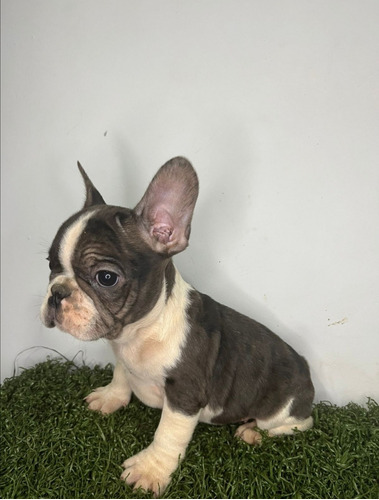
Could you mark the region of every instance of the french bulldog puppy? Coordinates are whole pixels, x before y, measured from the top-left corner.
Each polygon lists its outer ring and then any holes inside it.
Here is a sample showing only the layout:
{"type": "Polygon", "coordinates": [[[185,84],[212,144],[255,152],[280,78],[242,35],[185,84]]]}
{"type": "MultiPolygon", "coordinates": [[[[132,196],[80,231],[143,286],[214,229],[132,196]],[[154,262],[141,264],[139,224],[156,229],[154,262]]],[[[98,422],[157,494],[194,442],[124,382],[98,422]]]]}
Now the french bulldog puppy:
{"type": "Polygon", "coordinates": [[[50,283],[41,310],[42,321],[48,327],[55,326],[81,340],[109,339],[116,358],[113,379],[109,385],[95,389],[86,399],[91,410],[110,413],[128,404],[133,393],[146,405],[163,409],[152,444],[124,462],[122,478],[129,484],[161,494],[170,482],[170,477],[184,455],[198,421],[214,424],[240,423],[235,435],[248,443],[259,443],[261,437],[254,427],[265,430],[272,436],[307,430],[314,424],[311,415],[314,391],[307,362],[292,348],[266,327],[201,293],[185,282],[173,264],[172,256],[184,250],[188,244],[194,207],[198,194],[198,179],[194,169],[184,157],[172,159],[159,169],[141,200],[134,209],[107,205],[78,162],[79,169],[86,185],[86,198],[83,208],[60,226],[49,251],[50,283]]]}

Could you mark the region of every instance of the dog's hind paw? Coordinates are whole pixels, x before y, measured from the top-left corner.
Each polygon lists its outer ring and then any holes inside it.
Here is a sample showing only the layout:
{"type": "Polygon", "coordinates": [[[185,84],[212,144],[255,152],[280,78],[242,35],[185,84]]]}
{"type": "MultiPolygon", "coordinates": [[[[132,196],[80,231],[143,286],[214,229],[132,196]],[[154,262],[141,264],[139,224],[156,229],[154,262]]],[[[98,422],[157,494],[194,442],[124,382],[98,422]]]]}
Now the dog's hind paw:
{"type": "Polygon", "coordinates": [[[254,430],[257,425],[255,420],[244,424],[238,427],[236,431],[235,436],[246,442],[248,444],[253,445],[257,445],[261,444],[262,438],[261,434],[258,431],[254,430]]]}
{"type": "Polygon", "coordinates": [[[114,388],[109,385],[95,389],[91,394],[84,398],[88,404],[88,408],[93,411],[98,411],[104,414],[109,414],[114,412],[120,408],[128,405],[130,400],[130,396],[121,391],[114,388]]]}

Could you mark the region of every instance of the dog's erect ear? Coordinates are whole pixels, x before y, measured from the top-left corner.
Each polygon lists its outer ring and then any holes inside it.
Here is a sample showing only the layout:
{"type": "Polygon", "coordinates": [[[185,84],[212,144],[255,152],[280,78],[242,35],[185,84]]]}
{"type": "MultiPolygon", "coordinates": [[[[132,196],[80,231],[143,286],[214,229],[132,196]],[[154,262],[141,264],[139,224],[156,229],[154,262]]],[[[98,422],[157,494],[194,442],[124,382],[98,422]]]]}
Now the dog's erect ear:
{"type": "Polygon", "coordinates": [[[85,209],[95,205],[106,204],[102,196],[94,186],[92,182],[89,178],[79,161],[78,160],[77,165],[82,176],[85,184],[86,190],[86,199],[83,208],[85,209]]]}
{"type": "Polygon", "coordinates": [[[143,237],[156,252],[171,255],[182,251],[187,247],[190,234],[192,216],[198,193],[198,179],[195,171],[190,163],[185,158],[177,157],[172,159],[159,169],[141,200],[135,208],[135,212],[140,218],[143,237]]]}

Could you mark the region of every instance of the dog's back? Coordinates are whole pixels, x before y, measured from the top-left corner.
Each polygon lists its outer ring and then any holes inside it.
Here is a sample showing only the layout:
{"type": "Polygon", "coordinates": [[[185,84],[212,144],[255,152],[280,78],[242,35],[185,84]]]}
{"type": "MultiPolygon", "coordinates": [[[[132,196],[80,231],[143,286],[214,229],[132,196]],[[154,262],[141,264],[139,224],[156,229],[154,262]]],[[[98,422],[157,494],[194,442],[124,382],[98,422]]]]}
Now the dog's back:
{"type": "MultiPolygon", "coordinates": [[[[280,338],[263,325],[214,300],[208,296],[193,290],[190,295],[190,303],[187,313],[190,329],[180,362],[168,375],[167,391],[170,395],[170,384],[175,386],[171,401],[173,405],[179,394],[186,394],[186,405],[193,405],[192,411],[196,410],[196,403],[201,409],[206,403],[214,413],[211,423],[223,424],[253,419],[265,421],[273,417],[291,402],[288,415],[301,421],[310,417],[314,395],[314,390],[306,360],[280,338]]],[[[178,407],[184,403],[177,401],[178,407]]]]}

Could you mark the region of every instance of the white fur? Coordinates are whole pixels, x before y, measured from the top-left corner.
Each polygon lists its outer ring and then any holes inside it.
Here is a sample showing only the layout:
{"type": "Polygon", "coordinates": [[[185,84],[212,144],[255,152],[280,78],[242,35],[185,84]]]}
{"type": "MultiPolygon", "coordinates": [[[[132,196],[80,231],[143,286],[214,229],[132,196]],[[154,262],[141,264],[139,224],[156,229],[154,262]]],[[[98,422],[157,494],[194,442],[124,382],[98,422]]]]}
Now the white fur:
{"type": "Polygon", "coordinates": [[[121,477],[129,484],[134,484],[136,488],[141,487],[146,490],[148,489],[152,491],[157,495],[163,491],[170,481],[171,475],[177,467],[180,461],[184,458],[187,446],[192,437],[193,432],[198,422],[199,414],[192,416],[185,415],[171,409],[165,398],[160,422],[155,434],[153,442],[148,447],[124,462],[122,467],[126,468],[121,477]]]}
{"type": "Polygon", "coordinates": [[[47,293],[41,307],[41,318],[45,325],[48,317],[48,301],[51,296],[51,289],[54,285],[59,284],[65,285],[69,288],[71,292],[70,296],[62,300],[61,304],[62,310],[59,323],[56,317],[56,324],[62,330],[72,335],[81,340],[93,340],[93,325],[95,324],[98,313],[92,299],[86,294],[82,290],[77,284],[72,266],[72,257],[79,238],[83,231],[88,219],[92,217],[94,210],[83,215],[67,228],[62,238],[59,250],[59,259],[64,272],[54,278],[49,284],[47,293]]]}
{"type": "Polygon", "coordinates": [[[175,281],[170,297],[166,303],[166,290],[164,285],[157,302],[153,308],[147,315],[136,322],[126,326],[119,337],[115,340],[110,342],[116,357],[116,366],[113,378],[109,385],[96,391],[88,396],[89,407],[107,413],[107,409],[112,406],[122,406],[121,401],[129,401],[131,392],[134,392],[143,403],[149,406],[159,408],[163,408],[165,380],[167,371],[175,366],[180,358],[181,351],[185,343],[189,327],[186,312],[191,288],[176,270],[175,281]]]}
{"type": "Polygon", "coordinates": [[[99,411],[104,414],[109,414],[128,404],[130,400],[132,392],[127,381],[126,374],[123,364],[119,361],[117,361],[113,374],[113,378],[110,384],[106,386],[98,388],[85,398],[91,410],[95,411],[99,411]]]}
{"type": "Polygon", "coordinates": [[[268,430],[270,436],[285,434],[293,434],[295,428],[301,431],[311,428],[313,424],[313,418],[309,417],[305,419],[299,419],[290,415],[291,408],[293,403],[293,399],[292,397],[277,414],[270,418],[265,420],[257,419],[257,425],[261,430],[268,430]]]}
{"type": "Polygon", "coordinates": [[[76,220],[72,225],[67,228],[65,233],[62,239],[59,251],[59,258],[65,274],[66,276],[73,277],[74,273],[72,266],[72,257],[79,238],[80,237],[89,218],[93,217],[94,211],[89,211],[91,212],[86,213],[76,220]]]}
{"type": "Polygon", "coordinates": [[[220,408],[211,409],[208,404],[206,407],[201,410],[200,414],[199,421],[205,423],[212,423],[212,420],[218,416],[222,414],[223,410],[224,409],[220,408]]]}
{"type": "MultiPolygon", "coordinates": [[[[174,286],[167,302],[165,286],[162,287],[161,295],[153,308],[144,318],[124,328],[122,334],[115,340],[111,342],[117,361],[112,382],[107,386],[96,390],[86,398],[91,409],[109,413],[129,403],[132,390],[143,403],[149,406],[163,408],[160,422],[153,441],[149,447],[124,462],[125,470],[122,477],[127,483],[150,490],[157,494],[165,488],[170,481],[170,477],[178,465],[179,459],[184,457],[187,446],[191,438],[201,412],[194,416],[188,416],[170,408],[165,395],[165,380],[167,371],[179,361],[189,328],[186,312],[191,288],[176,271],[174,286]]],[[[205,415],[210,419],[210,411],[205,415]]]]}
{"type": "Polygon", "coordinates": [[[181,351],[185,343],[189,327],[186,312],[191,288],[176,270],[175,282],[170,296],[166,303],[166,291],[164,286],[157,302],[153,308],[144,318],[124,328],[122,333],[112,344],[117,360],[124,366],[127,380],[129,387],[143,403],[149,406],[162,408],[164,396],[165,379],[168,370],[174,367],[180,358],[181,351]]]}

